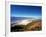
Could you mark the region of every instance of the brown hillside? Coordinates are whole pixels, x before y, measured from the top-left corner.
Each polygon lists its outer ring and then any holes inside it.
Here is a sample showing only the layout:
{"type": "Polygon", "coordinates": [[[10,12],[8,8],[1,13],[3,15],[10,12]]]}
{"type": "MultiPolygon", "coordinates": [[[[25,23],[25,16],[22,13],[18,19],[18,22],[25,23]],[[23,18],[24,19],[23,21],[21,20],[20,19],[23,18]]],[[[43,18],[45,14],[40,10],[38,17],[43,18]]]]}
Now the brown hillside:
{"type": "Polygon", "coordinates": [[[26,31],[32,31],[41,30],[42,28],[41,21],[34,21],[31,23],[27,24],[27,26],[25,28],[26,31]]]}

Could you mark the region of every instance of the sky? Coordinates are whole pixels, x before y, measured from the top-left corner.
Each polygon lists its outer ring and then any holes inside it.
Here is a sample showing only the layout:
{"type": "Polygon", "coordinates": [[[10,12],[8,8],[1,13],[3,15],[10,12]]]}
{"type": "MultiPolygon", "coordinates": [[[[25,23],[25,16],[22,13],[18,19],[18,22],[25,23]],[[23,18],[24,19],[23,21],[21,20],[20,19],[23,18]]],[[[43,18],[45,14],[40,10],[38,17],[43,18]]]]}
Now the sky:
{"type": "Polygon", "coordinates": [[[22,5],[11,5],[10,10],[11,8],[11,16],[14,17],[25,17],[23,16],[28,17],[33,16],[31,17],[36,16],[38,16],[36,17],[41,16],[42,16],[42,7],[40,6],[34,6],[22,5]]]}

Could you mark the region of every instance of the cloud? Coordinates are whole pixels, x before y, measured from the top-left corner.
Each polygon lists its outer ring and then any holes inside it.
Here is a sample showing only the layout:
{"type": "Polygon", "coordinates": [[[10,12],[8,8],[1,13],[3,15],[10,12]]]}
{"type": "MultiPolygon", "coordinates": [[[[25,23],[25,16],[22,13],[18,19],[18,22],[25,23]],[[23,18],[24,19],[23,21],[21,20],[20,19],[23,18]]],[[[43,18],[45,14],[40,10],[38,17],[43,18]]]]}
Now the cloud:
{"type": "Polygon", "coordinates": [[[33,21],[29,19],[24,19],[26,20],[18,20],[15,22],[16,23],[11,26],[14,27],[16,25],[26,25],[31,22],[33,21]]]}
{"type": "Polygon", "coordinates": [[[33,21],[30,20],[20,20],[22,21],[18,21],[17,24],[22,25],[26,25],[31,22],[33,21]]]}

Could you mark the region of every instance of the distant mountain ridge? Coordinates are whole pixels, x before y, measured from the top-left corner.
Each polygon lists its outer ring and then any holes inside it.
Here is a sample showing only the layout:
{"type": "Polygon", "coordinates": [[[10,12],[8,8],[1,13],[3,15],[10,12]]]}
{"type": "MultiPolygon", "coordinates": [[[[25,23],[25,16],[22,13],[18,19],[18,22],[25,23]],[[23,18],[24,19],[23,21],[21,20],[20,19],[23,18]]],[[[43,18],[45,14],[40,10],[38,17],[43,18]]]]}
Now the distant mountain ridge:
{"type": "Polygon", "coordinates": [[[36,19],[38,18],[30,17],[11,17],[11,22],[14,21],[19,20],[30,19],[36,19]]]}

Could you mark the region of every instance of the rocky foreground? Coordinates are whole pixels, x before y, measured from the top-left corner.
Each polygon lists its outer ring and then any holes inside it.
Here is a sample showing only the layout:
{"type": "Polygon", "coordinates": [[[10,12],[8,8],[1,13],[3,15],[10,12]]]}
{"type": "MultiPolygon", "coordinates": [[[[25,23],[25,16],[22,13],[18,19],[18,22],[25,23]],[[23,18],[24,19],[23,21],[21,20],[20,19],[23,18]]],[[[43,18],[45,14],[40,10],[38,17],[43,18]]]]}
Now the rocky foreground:
{"type": "Polygon", "coordinates": [[[16,25],[13,27],[11,27],[11,32],[16,32],[27,31],[38,31],[42,30],[42,24],[41,20],[36,20],[38,21],[31,21],[33,22],[26,24],[28,25],[16,25]]]}

